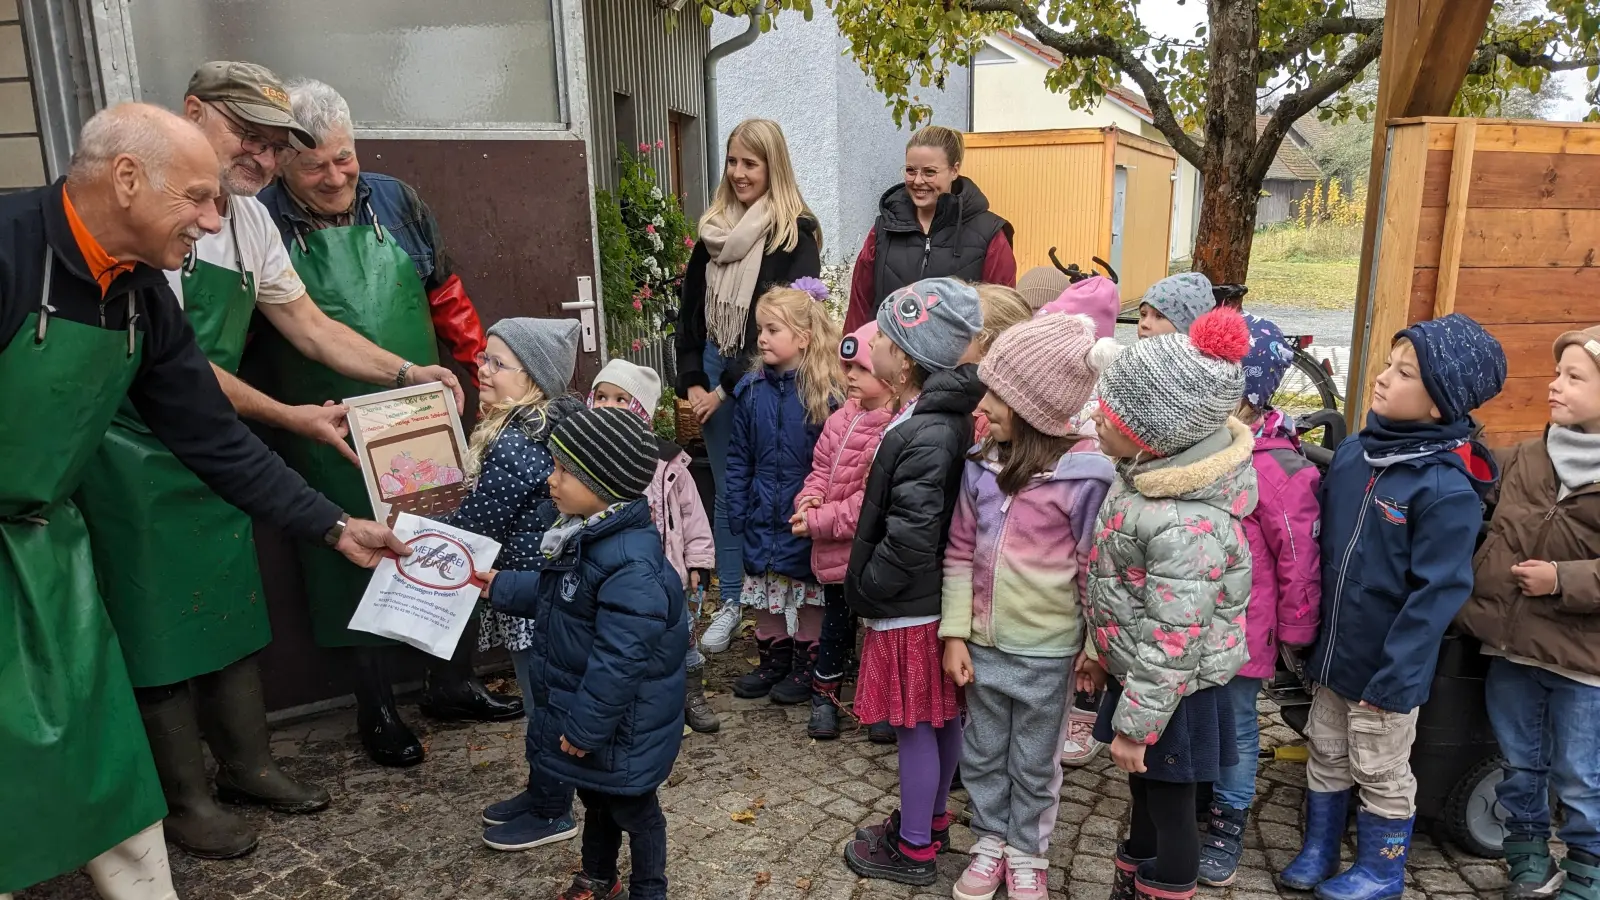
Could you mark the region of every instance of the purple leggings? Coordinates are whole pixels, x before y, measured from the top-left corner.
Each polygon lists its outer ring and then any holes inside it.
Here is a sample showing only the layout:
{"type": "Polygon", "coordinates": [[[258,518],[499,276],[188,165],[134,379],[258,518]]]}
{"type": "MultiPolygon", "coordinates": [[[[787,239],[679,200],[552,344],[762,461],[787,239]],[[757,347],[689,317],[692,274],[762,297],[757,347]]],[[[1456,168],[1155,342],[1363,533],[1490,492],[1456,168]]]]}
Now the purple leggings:
{"type": "Polygon", "coordinates": [[[952,720],[937,728],[925,721],[912,727],[896,727],[898,742],[898,761],[901,801],[901,836],[906,843],[926,847],[931,841],[932,824],[934,816],[945,812],[950,785],[959,764],[963,745],[961,720],[952,720]]]}

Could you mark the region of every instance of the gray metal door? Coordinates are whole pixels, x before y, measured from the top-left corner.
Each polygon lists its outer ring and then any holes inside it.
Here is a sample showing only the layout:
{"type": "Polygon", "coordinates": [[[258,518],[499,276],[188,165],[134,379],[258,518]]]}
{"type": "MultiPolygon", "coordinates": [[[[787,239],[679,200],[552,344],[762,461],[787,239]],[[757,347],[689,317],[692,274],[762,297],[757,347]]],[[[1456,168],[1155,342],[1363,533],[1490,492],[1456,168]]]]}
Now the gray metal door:
{"type": "Polygon", "coordinates": [[[1122,268],[1122,258],[1124,223],[1126,204],[1128,169],[1124,166],[1115,166],[1114,177],[1114,190],[1111,229],[1112,236],[1110,262],[1113,268],[1120,272],[1122,268]]]}

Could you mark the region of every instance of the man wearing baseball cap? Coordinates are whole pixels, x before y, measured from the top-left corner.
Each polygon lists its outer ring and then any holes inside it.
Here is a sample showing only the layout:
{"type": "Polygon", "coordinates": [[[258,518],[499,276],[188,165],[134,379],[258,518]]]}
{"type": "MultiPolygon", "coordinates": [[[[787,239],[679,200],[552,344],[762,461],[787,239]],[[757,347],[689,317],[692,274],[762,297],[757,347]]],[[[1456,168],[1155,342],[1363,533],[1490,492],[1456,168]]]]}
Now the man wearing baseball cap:
{"type": "MultiPolygon", "coordinates": [[[[181,848],[203,858],[230,858],[249,852],[258,843],[255,831],[243,818],[218,806],[205,770],[200,723],[217,764],[216,793],[226,800],[258,804],[283,813],[315,813],[331,801],[325,789],[291,779],[271,758],[256,653],[272,639],[249,516],[213,493],[129,410],[114,419],[79,491],[106,607],[117,632],[169,808],[165,835],[181,848]]],[[[361,383],[383,387],[441,381],[460,392],[456,376],[425,358],[415,366],[327,316],[308,295],[263,204],[253,196],[275,177],[282,162],[316,143],[290,112],[288,93],[273,72],[253,63],[219,61],[202,64],[190,81],[181,113],[202,131],[221,164],[220,230],[200,237],[180,267],[164,273],[220,383],[239,415],[335,446],[353,464],[343,406],[321,404],[350,394],[334,394],[299,406],[282,405],[235,377],[254,310],[258,310],[298,351],[361,383]]]]}

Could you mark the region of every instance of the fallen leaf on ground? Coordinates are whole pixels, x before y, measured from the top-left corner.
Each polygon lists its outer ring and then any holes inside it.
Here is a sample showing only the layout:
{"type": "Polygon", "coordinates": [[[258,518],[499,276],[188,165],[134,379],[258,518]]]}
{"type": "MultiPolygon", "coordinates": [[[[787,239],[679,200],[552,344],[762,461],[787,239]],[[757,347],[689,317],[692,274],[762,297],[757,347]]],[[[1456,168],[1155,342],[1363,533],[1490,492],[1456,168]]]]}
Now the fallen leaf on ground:
{"type": "Polygon", "coordinates": [[[766,885],[770,883],[771,879],[770,872],[762,871],[755,874],[755,885],[766,885]]]}
{"type": "Polygon", "coordinates": [[[796,880],[795,885],[796,888],[802,891],[810,891],[812,884],[812,879],[808,877],[801,877],[796,880]]]}
{"type": "Polygon", "coordinates": [[[730,814],[731,820],[743,824],[753,824],[756,819],[756,815],[754,811],[748,809],[736,812],[730,814]]]}
{"type": "Polygon", "coordinates": [[[759,797],[751,802],[751,808],[760,810],[765,807],[766,801],[764,797],[759,797]]]}

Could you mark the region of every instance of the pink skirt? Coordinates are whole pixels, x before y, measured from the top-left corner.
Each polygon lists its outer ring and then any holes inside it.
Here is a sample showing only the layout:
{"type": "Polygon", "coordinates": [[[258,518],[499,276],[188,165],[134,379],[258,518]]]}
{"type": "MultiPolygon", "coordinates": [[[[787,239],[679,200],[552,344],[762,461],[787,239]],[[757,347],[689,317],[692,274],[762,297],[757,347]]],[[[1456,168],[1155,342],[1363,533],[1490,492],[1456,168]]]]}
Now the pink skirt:
{"type": "Polygon", "coordinates": [[[926,721],[937,727],[959,718],[960,699],[957,687],[942,670],[942,642],[938,635],[939,623],[932,623],[888,631],[866,630],[853,706],[853,714],[866,725],[885,721],[896,727],[911,727],[926,721]]]}

